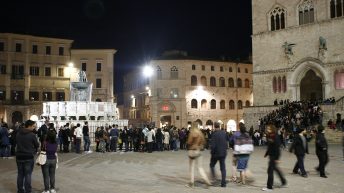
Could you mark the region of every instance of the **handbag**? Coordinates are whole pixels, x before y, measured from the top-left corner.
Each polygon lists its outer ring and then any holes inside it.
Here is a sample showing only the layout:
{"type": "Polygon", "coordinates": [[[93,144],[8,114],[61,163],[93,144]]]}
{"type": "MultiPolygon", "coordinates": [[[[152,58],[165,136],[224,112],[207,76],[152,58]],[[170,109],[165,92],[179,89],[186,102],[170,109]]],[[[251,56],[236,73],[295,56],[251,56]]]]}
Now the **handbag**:
{"type": "Polygon", "coordinates": [[[47,159],[46,155],[46,151],[40,151],[40,152],[36,160],[36,164],[39,165],[45,165],[46,163],[46,159],[47,159]]]}
{"type": "Polygon", "coordinates": [[[188,155],[190,159],[194,159],[198,158],[201,154],[200,150],[188,150],[188,155]]]}

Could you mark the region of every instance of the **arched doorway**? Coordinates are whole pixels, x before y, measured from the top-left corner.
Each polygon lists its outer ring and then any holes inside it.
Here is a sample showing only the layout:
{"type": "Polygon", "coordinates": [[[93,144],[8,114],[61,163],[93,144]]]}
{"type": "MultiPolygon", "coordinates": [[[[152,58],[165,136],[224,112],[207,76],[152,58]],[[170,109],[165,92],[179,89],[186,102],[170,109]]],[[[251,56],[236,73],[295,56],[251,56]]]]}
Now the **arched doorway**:
{"type": "Polygon", "coordinates": [[[316,75],[316,74],[313,70],[309,70],[302,79],[300,83],[300,99],[304,101],[311,100],[309,101],[314,101],[319,99],[323,99],[322,83],[322,79],[316,75]]]}
{"type": "Polygon", "coordinates": [[[15,124],[16,122],[21,123],[23,122],[23,116],[21,112],[17,111],[16,111],[12,113],[12,123],[15,124]]]}

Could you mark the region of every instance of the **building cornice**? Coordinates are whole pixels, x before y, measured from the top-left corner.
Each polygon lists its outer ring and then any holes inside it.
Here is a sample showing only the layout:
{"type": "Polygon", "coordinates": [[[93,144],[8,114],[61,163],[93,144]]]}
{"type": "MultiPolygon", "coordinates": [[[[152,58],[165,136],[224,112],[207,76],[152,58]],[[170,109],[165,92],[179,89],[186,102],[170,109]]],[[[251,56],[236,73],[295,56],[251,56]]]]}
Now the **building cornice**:
{"type": "Polygon", "coordinates": [[[36,36],[30,35],[19,34],[9,33],[0,33],[0,37],[3,37],[1,36],[23,39],[29,38],[33,40],[34,42],[35,40],[50,42],[48,41],[52,41],[61,42],[70,43],[70,44],[74,42],[74,40],[66,39],[57,38],[49,37],[36,36]]]}
{"type": "Polygon", "coordinates": [[[118,51],[114,49],[71,49],[72,54],[87,54],[91,53],[95,54],[93,53],[102,54],[106,53],[109,54],[114,54],[118,51]]]}

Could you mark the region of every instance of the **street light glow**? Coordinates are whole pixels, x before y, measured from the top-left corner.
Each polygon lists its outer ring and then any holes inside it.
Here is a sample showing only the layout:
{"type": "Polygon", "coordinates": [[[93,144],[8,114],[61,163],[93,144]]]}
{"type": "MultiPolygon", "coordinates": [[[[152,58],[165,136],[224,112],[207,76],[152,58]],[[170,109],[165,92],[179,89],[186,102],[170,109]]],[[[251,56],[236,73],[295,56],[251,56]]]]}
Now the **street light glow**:
{"type": "Polygon", "coordinates": [[[153,69],[150,65],[146,65],[145,67],[144,65],[143,71],[143,75],[146,77],[151,77],[153,74],[153,69]]]}
{"type": "Polygon", "coordinates": [[[68,67],[74,67],[74,66],[73,62],[69,62],[68,65],[68,67]]]}

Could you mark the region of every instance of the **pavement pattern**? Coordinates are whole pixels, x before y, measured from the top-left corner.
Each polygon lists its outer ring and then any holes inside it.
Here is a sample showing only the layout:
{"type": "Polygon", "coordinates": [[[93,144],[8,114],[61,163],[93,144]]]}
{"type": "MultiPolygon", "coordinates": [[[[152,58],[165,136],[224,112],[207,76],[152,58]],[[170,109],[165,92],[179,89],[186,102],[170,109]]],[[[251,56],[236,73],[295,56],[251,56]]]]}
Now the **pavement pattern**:
{"type": "MultiPolygon", "coordinates": [[[[227,175],[228,183],[226,188],[221,188],[218,180],[212,185],[208,189],[201,179],[196,167],[195,170],[195,188],[190,188],[185,186],[189,180],[189,169],[187,153],[185,150],[147,153],[127,152],[99,153],[95,152],[87,154],[77,154],[73,153],[59,154],[59,167],[56,172],[56,190],[60,193],[171,193],[205,192],[210,193],[233,192],[249,193],[262,192],[261,188],[266,187],[268,158],[263,157],[266,147],[257,147],[250,157],[249,164],[249,168],[253,175],[249,179],[248,184],[242,185],[229,182],[229,178],[231,174],[231,150],[229,150],[226,160],[227,175]]],[[[282,188],[278,187],[281,183],[276,174],[274,179],[275,185],[273,192],[284,192],[297,193],[302,192],[323,193],[327,192],[334,193],[344,193],[344,166],[342,146],[338,145],[330,145],[329,149],[330,161],[326,168],[328,179],[321,178],[313,168],[319,163],[314,150],[314,145],[310,145],[310,154],[306,155],[305,162],[305,167],[308,174],[308,178],[304,178],[291,172],[297,158],[293,154],[283,150],[280,167],[283,171],[288,182],[288,186],[282,188]]],[[[0,193],[16,193],[16,179],[17,173],[15,159],[0,159],[0,193]]],[[[40,166],[35,166],[32,178],[33,193],[39,193],[43,191],[43,178],[40,166]]],[[[210,176],[209,170],[210,152],[206,149],[203,153],[203,167],[210,176]]],[[[220,178],[219,162],[216,166],[218,179],[220,178]]]]}

